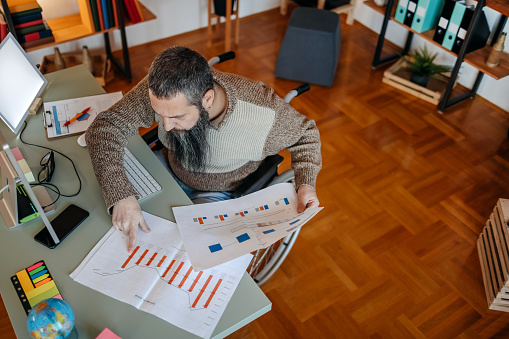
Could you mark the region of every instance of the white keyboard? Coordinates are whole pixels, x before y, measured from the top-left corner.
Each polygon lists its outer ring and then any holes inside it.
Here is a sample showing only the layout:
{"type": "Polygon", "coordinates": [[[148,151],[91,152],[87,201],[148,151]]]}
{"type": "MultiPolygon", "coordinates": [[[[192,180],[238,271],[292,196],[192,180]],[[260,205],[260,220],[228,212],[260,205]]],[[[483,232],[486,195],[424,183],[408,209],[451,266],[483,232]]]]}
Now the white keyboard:
{"type": "Polygon", "coordinates": [[[162,189],[161,187],[157,182],[136,158],[127,148],[124,148],[124,167],[127,175],[131,183],[140,196],[140,199],[144,198],[162,189]]]}

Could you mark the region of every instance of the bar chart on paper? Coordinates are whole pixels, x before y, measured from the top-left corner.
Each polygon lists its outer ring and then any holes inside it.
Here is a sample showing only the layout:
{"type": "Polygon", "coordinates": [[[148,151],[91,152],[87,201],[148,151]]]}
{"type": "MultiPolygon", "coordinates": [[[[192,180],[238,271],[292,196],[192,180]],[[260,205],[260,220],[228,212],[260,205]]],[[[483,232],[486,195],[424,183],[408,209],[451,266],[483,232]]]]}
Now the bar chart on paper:
{"type": "Polygon", "coordinates": [[[122,98],[122,92],[111,93],[85,97],[69,99],[44,103],[44,117],[46,130],[48,138],[52,138],[66,136],[80,133],[84,133],[99,113],[107,109],[122,98]],[[76,121],[66,126],[66,122],[70,121],[75,117],[77,117],[76,121]],[[78,113],[86,111],[85,114],[78,116],[78,113]]]}
{"type": "Polygon", "coordinates": [[[144,213],[144,217],[152,232],[146,233],[139,231],[136,247],[130,254],[126,252],[127,237],[112,228],[70,276],[78,282],[161,318],[190,332],[205,338],[210,336],[237,286],[251,259],[250,254],[235,261],[206,270],[194,271],[179,235],[176,225],[166,220],[144,213]]]}
{"type": "Polygon", "coordinates": [[[237,199],[193,206],[175,207],[173,211],[186,249],[192,264],[199,269],[205,269],[215,266],[256,250],[264,248],[285,237],[303,225],[319,212],[322,208],[309,208],[301,213],[297,213],[297,199],[295,191],[291,184],[279,184],[237,199]]]}

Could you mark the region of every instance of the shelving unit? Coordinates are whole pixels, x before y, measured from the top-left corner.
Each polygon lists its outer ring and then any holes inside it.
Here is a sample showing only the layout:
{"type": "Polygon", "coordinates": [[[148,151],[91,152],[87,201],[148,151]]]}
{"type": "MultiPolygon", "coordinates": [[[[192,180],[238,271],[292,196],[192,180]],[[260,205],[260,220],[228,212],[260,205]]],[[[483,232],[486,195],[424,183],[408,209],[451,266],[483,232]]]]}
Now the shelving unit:
{"type": "MultiPolygon", "coordinates": [[[[123,4],[122,0],[116,0],[116,5],[118,20],[118,26],[109,29],[96,32],[93,25],[90,7],[88,0],[77,0],[80,8],[80,13],[56,19],[48,20],[47,23],[52,30],[56,42],[39,45],[34,47],[27,48],[26,52],[57,45],[65,42],[79,39],[101,33],[103,33],[106,53],[108,57],[112,62],[123,74],[130,83],[132,80],[132,76],[125,27],[133,24],[123,15],[123,4]],[[116,29],[120,29],[123,59],[123,63],[113,56],[108,33],[116,29]]],[[[9,31],[17,38],[16,34],[7,3],[7,0],[0,0],[6,16],[9,31]]],[[[139,3],[142,18],[144,22],[155,19],[157,17],[151,12],[141,3],[139,3]]]]}
{"type": "MultiPolygon", "coordinates": [[[[502,16],[496,27],[492,44],[498,39],[507,21],[507,17],[509,14],[509,5],[506,0],[490,0],[488,5],[486,5],[486,0],[478,0],[466,37],[457,58],[443,96],[438,106],[438,110],[442,113],[449,107],[468,98],[474,98],[484,74],[486,74],[497,80],[501,79],[509,75],[509,53],[503,53],[499,65],[494,68],[488,67],[485,62],[491,50],[491,46],[488,45],[483,48],[467,54],[466,49],[471,39],[471,34],[478,21],[480,12],[486,6],[499,12],[502,16]],[[462,62],[468,63],[479,71],[471,90],[454,98],[450,98],[453,87],[459,73],[462,62]]],[[[433,40],[434,33],[435,29],[420,33],[415,32],[409,27],[393,20],[395,11],[394,4],[394,0],[388,0],[387,7],[383,7],[377,6],[371,2],[366,2],[367,5],[384,15],[383,21],[372,65],[374,69],[380,65],[399,58],[403,54],[407,54],[409,50],[414,34],[416,34],[426,40],[442,48],[446,51],[456,56],[456,54],[444,48],[433,40]],[[402,52],[389,55],[382,58],[381,56],[388,24],[391,19],[408,30],[407,38],[402,52]]]]}

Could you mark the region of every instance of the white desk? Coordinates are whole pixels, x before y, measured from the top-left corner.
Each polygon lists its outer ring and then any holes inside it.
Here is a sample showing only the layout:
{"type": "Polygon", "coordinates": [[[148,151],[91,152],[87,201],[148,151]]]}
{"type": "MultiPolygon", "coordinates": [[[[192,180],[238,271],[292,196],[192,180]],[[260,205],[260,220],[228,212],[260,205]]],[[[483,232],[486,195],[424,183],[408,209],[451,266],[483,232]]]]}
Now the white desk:
{"type": "MultiPolygon", "coordinates": [[[[80,339],[95,338],[106,326],[122,338],[197,338],[192,335],[150,314],[140,311],[129,305],[104,295],[73,281],[69,276],[86,255],[111,227],[111,217],[107,214],[105,204],[93,172],[87,149],[79,146],[75,136],[48,141],[43,130],[42,113],[28,119],[28,125],[22,137],[25,141],[54,148],[70,157],[77,165],[83,184],[82,191],[77,197],[60,199],[57,203],[57,210],[49,216],[50,221],[69,204],[74,203],[90,212],[90,216],[56,248],[51,250],[35,242],[32,237],[42,228],[42,220],[36,220],[14,229],[8,229],[0,219],[0,245],[2,258],[0,262],[0,291],[14,329],[18,338],[30,338],[26,329],[26,315],[10,280],[16,272],[42,259],[47,265],[62,295],[75,311],[76,325],[80,339]]],[[[130,140],[129,148],[163,187],[162,191],[142,201],[141,206],[146,212],[174,221],[171,206],[187,205],[191,202],[139,136],[130,140]]],[[[271,309],[271,303],[246,272],[213,334],[214,338],[221,338],[235,331],[271,309]]],[[[45,75],[50,84],[42,95],[45,102],[104,93],[103,89],[82,65],[45,75]]],[[[56,167],[52,182],[67,194],[75,192],[78,184],[70,163],[59,155],[55,155],[56,167]]],[[[18,145],[35,175],[40,168],[39,160],[48,151],[23,144],[1,121],[0,128],[12,148],[18,145]]]]}

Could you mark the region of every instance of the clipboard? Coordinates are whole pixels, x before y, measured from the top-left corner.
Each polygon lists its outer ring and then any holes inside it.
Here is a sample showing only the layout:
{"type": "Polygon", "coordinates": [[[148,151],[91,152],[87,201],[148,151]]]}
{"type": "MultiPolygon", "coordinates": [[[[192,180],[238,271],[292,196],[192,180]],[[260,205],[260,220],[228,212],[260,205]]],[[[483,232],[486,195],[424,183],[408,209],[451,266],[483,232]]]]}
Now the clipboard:
{"type": "Polygon", "coordinates": [[[99,113],[105,111],[122,98],[122,91],[110,93],[64,100],[48,102],[44,103],[43,108],[43,121],[46,132],[46,136],[48,140],[76,135],[84,133],[99,113]],[[64,126],[65,123],[73,118],[89,106],[89,111],[68,126],[64,126]]]}

